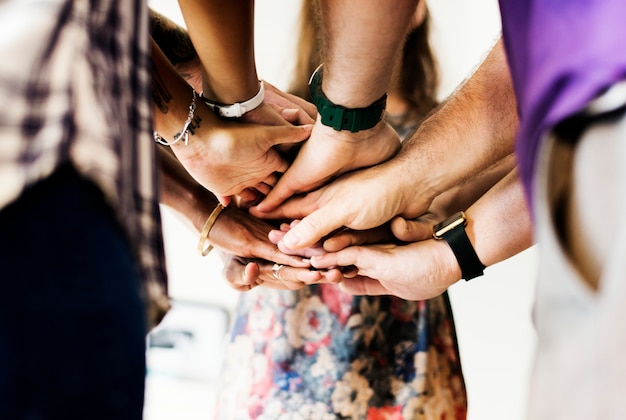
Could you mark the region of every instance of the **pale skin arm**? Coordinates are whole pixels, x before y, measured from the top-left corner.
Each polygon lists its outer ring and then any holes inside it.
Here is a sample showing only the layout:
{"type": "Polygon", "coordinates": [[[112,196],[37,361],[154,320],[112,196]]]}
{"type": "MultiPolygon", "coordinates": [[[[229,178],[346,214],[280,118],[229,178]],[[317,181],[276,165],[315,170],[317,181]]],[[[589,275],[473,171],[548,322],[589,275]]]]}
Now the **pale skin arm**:
{"type": "MultiPolygon", "coordinates": [[[[418,0],[387,1],[383,0],[322,0],[321,4],[324,65],[322,89],[331,102],[349,108],[366,108],[384,95],[388,88],[394,64],[417,6],[418,0]]],[[[338,175],[356,169],[374,165],[393,157],[400,145],[398,136],[392,128],[382,120],[372,128],[353,133],[349,131],[338,131],[323,125],[318,117],[311,138],[302,148],[291,167],[282,177],[263,202],[259,204],[258,210],[266,212],[273,210],[294,193],[309,191],[322,185],[338,175]]]]}
{"type": "MultiPolygon", "coordinates": [[[[295,250],[287,248],[281,240],[289,230],[298,224],[296,220],[289,225],[281,224],[280,229],[272,230],[269,235],[270,241],[278,245],[279,249],[283,252],[290,255],[300,255],[309,258],[315,255],[322,255],[326,252],[337,252],[347,247],[370,244],[394,244],[399,245],[403,242],[421,241],[430,238],[432,234],[432,226],[456,211],[466,209],[514,170],[515,160],[512,154],[498,164],[475,177],[461,187],[456,188],[438,196],[434,201],[428,212],[413,221],[398,217],[394,219],[389,223],[376,228],[358,231],[349,229],[344,229],[332,235],[327,239],[311,248],[295,250]]],[[[324,280],[328,282],[340,282],[343,278],[343,272],[346,276],[354,277],[354,269],[346,266],[345,269],[324,271],[324,280]]],[[[290,273],[288,269],[282,269],[280,278],[289,279],[290,274],[310,275],[303,272],[290,273]]],[[[383,249],[395,249],[394,245],[378,245],[383,249]]],[[[253,283],[256,279],[250,276],[246,282],[253,283]]],[[[506,181],[501,185],[506,185],[506,181]]]]}
{"type": "Polygon", "coordinates": [[[460,185],[498,163],[513,153],[515,132],[518,124],[515,98],[502,43],[499,41],[470,79],[429,118],[425,121],[411,138],[406,141],[396,157],[374,167],[345,175],[328,185],[301,197],[295,197],[273,211],[265,212],[253,207],[253,214],[264,217],[297,219],[303,218],[301,222],[286,234],[283,240],[287,248],[294,249],[311,245],[335,230],[344,226],[359,230],[376,227],[399,215],[408,218],[418,217],[427,211],[435,197],[460,185]]]}
{"type": "MultiPolygon", "coordinates": [[[[352,246],[337,252],[311,257],[311,262],[315,267],[322,268],[341,266],[355,266],[356,273],[347,274],[341,288],[349,292],[360,295],[374,295],[391,294],[410,300],[420,300],[432,298],[440,294],[461,278],[461,270],[455,257],[447,243],[430,238],[404,246],[386,245],[352,246]]],[[[515,170],[503,179],[466,211],[469,221],[466,231],[481,261],[487,266],[500,262],[518,253],[532,245],[532,223],[525,199],[523,187],[515,170]]],[[[425,235],[432,231],[432,224],[428,222],[420,229],[425,235]]],[[[336,275],[337,269],[330,269],[329,274],[336,275]]]]}

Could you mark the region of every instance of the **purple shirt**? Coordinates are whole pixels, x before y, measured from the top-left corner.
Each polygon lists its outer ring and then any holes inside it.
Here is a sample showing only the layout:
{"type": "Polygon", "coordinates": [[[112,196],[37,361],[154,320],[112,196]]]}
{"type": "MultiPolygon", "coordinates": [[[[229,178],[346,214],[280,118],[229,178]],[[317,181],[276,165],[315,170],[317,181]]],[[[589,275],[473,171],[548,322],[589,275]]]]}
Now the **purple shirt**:
{"type": "Polygon", "coordinates": [[[582,109],[593,97],[617,81],[626,79],[626,0],[499,0],[502,19],[503,35],[518,102],[521,125],[517,140],[517,154],[522,178],[525,185],[528,197],[532,199],[532,186],[536,159],[543,133],[565,117],[582,109]]]}

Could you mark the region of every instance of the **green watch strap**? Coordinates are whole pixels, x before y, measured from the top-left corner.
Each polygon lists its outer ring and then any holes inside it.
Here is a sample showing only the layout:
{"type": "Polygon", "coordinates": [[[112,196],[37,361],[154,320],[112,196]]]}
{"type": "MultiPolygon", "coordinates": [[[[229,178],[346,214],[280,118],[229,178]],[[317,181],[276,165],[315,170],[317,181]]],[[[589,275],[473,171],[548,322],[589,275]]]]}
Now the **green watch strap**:
{"type": "Polygon", "coordinates": [[[385,109],[387,96],[386,94],[366,108],[347,108],[343,106],[334,104],[326,97],[321,88],[322,82],[322,65],[313,74],[309,83],[310,94],[321,118],[321,123],[338,131],[348,130],[352,133],[372,128],[381,120],[385,109]]]}
{"type": "Polygon", "coordinates": [[[465,226],[462,224],[452,229],[441,236],[449,245],[456,257],[462,272],[462,278],[467,281],[484,274],[485,267],[478,257],[465,231],[465,226]]]}

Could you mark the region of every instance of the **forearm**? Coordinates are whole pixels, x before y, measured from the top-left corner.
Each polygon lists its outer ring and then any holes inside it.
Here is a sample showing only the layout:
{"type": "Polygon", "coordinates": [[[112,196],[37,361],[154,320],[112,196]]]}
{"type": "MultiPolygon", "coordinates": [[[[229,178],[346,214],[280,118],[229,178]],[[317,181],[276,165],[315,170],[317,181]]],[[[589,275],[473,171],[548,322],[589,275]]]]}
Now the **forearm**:
{"type": "Polygon", "coordinates": [[[414,135],[404,143],[393,164],[397,166],[400,173],[405,174],[405,178],[415,181],[407,187],[416,195],[436,196],[468,181],[513,153],[514,149],[514,139],[518,124],[515,96],[502,42],[499,41],[472,77],[435,112],[432,116],[422,123],[414,135]]]}
{"type": "Polygon", "coordinates": [[[208,216],[218,204],[217,198],[193,179],[169,149],[162,146],[157,146],[159,157],[161,177],[160,202],[173,210],[181,216],[191,228],[199,232],[202,228],[208,216]]]}
{"type": "Polygon", "coordinates": [[[199,0],[178,0],[191,38],[200,58],[204,73],[204,96],[213,101],[225,104],[245,101],[253,97],[259,90],[258,76],[256,72],[254,48],[254,1],[249,0],[233,1],[199,0]]]}
{"type": "MultiPolygon", "coordinates": [[[[152,47],[152,93],[154,109],[154,130],[167,141],[173,140],[175,136],[180,134],[189,116],[189,109],[193,96],[193,90],[176,71],[153,40],[152,47]]],[[[176,154],[183,151],[187,154],[195,153],[197,148],[203,148],[201,143],[192,141],[192,137],[198,135],[200,131],[205,131],[208,127],[217,125],[217,117],[197,98],[196,106],[191,123],[188,128],[189,144],[185,145],[183,141],[177,142],[172,148],[176,154]]]]}
{"type": "Polygon", "coordinates": [[[455,188],[443,193],[433,201],[438,204],[435,206],[446,210],[445,214],[450,215],[454,213],[468,208],[479,199],[506,176],[515,168],[516,162],[514,154],[511,154],[489,167],[455,188]]]}
{"type": "Polygon", "coordinates": [[[151,9],[150,10],[150,28],[151,36],[177,72],[192,86],[198,91],[202,91],[202,67],[198,56],[189,36],[186,30],[172,21],[168,18],[151,9]]]}
{"type": "Polygon", "coordinates": [[[366,107],[381,97],[387,90],[396,56],[400,50],[410,22],[416,10],[418,0],[322,0],[321,5],[323,26],[322,30],[324,63],[324,76],[322,88],[327,97],[334,103],[351,108],[366,107]]]}
{"type": "Polygon", "coordinates": [[[532,222],[524,193],[523,186],[515,168],[466,211],[469,222],[466,230],[479,258],[487,267],[513,256],[531,246],[533,242],[532,227],[532,222]]]}

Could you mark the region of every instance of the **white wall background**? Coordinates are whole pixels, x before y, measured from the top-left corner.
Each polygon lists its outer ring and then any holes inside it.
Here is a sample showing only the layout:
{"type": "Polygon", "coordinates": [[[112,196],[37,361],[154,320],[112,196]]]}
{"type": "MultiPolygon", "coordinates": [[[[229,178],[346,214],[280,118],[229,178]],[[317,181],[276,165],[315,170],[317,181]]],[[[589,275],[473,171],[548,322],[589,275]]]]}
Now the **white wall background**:
{"type": "MultiPolygon", "coordinates": [[[[535,342],[531,321],[531,311],[537,256],[536,249],[532,249],[488,269],[485,276],[466,283],[458,283],[450,290],[469,401],[469,420],[520,420],[524,418],[529,374],[535,342]]],[[[499,35],[500,24],[497,0],[429,0],[428,4],[433,18],[433,39],[442,74],[441,98],[447,96],[477,65],[499,35]]],[[[171,278],[171,294],[174,299],[219,305],[230,311],[235,303],[238,294],[231,290],[220,277],[221,265],[215,254],[203,259],[195,255],[196,236],[165,209],[164,222],[168,268],[171,278]]],[[[292,68],[291,58],[295,44],[296,19],[300,2],[293,0],[257,0],[257,60],[259,76],[281,87],[285,88],[292,68]]],[[[175,379],[149,374],[146,402],[146,420],[157,420],[169,418],[194,419],[208,418],[214,384],[175,379]]],[[[150,0],[151,6],[182,24],[176,0],[150,0]]],[[[215,344],[221,340],[220,327],[216,326],[215,344]]],[[[214,352],[206,357],[216,358],[214,352]]]]}

